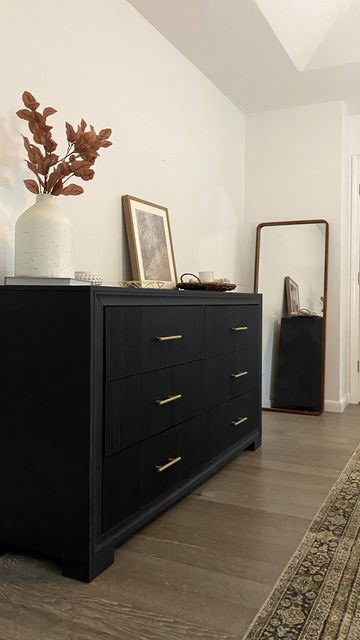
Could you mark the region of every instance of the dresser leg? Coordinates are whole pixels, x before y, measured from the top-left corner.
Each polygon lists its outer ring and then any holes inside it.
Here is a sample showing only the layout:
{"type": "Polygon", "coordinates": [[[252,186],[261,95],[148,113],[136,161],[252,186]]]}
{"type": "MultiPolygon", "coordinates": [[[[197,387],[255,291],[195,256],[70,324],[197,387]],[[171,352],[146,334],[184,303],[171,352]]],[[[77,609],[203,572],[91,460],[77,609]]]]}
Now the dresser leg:
{"type": "Polygon", "coordinates": [[[256,438],[253,443],[250,444],[247,448],[247,450],[254,451],[256,451],[261,445],[261,436],[260,436],[256,438]]]}
{"type": "Polygon", "coordinates": [[[62,560],[62,574],[67,577],[89,583],[96,577],[111,565],[114,561],[114,546],[109,546],[96,553],[91,559],[80,557],[64,557],[62,560]]]}

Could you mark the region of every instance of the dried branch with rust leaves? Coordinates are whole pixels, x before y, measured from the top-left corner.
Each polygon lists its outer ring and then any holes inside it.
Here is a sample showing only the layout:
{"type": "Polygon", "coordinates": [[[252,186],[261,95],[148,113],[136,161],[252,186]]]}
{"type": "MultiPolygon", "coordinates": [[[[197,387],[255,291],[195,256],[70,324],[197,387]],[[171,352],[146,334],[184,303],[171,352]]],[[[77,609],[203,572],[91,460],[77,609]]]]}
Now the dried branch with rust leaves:
{"type": "Polygon", "coordinates": [[[98,149],[108,147],[113,144],[109,139],[112,132],[110,128],[102,129],[97,135],[92,125],[87,130],[87,123],[82,119],[76,131],[70,123],[65,123],[68,146],[65,154],[61,159],[55,152],[57,144],[52,137],[52,127],[47,124],[47,118],[57,112],[53,107],[46,107],[42,113],[36,109],[41,105],[30,92],[26,91],[21,95],[25,108],[17,111],[18,117],[27,121],[31,133],[36,144],[32,144],[27,137],[23,136],[24,145],[28,155],[27,166],[35,175],[38,180],[30,179],[23,180],[27,189],[36,194],[42,193],[56,196],[61,195],[78,195],[83,193],[83,187],[74,183],[67,184],[71,178],[76,177],[85,181],[92,180],[94,176],[93,166],[99,154],[98,149]],[[43,149],[35,145],[40,145],[43,149]]]}

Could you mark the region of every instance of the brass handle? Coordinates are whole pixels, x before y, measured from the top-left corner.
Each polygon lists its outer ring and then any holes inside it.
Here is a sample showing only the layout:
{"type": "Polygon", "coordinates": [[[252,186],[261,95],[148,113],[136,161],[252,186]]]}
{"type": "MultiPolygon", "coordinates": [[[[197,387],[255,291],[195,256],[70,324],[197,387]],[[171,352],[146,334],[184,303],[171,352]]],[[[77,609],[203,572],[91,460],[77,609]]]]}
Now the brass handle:
{"type": "Polygon", "coordinates": [[[169,458],[167,463],[163,465],[156,465],[156,471],[160,473],[171,467],[176,464],[182,460],[182,458],[183,457],[179,456],[175,458],[169,458]]]}
{"type": "Polygon", "coordinates": [[[248,418],[246,417],[242,417],[237,420],[231,421],[231,425],[237,427],[248,420],[248,418]]]}
{"type": "Polygon", "coordinates": [[[159,342],[164,342],[169,341],[178,340],[182,339],[183,336],[180,334],[176,335],[162,336],[157,336],[156,339],[159,342]]]}
{"type": "Polygon", "coordinates": [[[237,379],[245,376],[248,375],[248,371],[240,371],[242,372],[232,373],[231,376],[232,378],[237,379]]]}
{"type": "Polygon", "coordinates": [[[245,331],[248,330],[248,326],[235,326],[230,328],[232,329],[230,330],[237,332],[241,331],[245,331]]]}
{"type": "Polygon", "coordinates": [[[178,394],[176,395],[170,396],[164,399],[160,400],[156,400],[156,404],[159,406],[162,406],[170,403],[180,399],[182,398],[182,394],[178,394]]]}

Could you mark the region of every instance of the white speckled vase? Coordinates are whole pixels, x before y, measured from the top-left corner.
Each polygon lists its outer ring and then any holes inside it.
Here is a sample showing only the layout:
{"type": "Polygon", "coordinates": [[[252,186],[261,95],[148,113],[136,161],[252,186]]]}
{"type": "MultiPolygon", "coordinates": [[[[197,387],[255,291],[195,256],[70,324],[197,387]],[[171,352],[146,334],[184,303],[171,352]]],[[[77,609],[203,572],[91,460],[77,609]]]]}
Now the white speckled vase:
{"type": "Polygon", "coordinates": [[[25,211],[17,220],[15,230],[15,275],[31,277],[59,277],[74,278],[74,273],[72,263],[72,227],[70,221],[58,207],[58,197],[47,194],[38,194],[35,204],[25,211]]]}

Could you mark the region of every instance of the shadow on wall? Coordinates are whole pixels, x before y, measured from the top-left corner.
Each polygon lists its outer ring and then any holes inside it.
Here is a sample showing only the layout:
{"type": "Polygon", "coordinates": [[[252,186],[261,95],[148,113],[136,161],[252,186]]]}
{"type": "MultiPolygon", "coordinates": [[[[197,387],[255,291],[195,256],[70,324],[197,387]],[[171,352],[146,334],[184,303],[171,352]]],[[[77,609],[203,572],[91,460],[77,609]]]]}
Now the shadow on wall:
{"type": "Polygon", "coordinates": [[[26,205],[25,192],[22,182],[21,167],[22,160],[21,153],[21,148],[15,115],[10,114],[8,118],[0,116],[0,285],[3,284],[5,275],[12,275],[14,262],[14,229],[18,212],[24,209],[26,205]]]}
{"type": "Polygon", "coordinates": [[[207,213],[207,225],[203,223],[200,218],[192,221],[191,231],[194,237],[198,238],[196,256],[196,260],[198,264],[198,269],[215,271],[215,277],[225,277],[239,285],[238,291],[242,291],[245,285],[241,278],[241,248],[242,226],[243,222],[241,217],[242,211],[232,200],[231,196],[223,185],[213,185],[213,205],[207,213]]]}
{"type": "Polygon", "coordinates": [[[121,263],[121,271],[123,280],[131,280],[133,276],[132,275],[129,250],[127,237],[125,223],[123,215],[121,215],[121,234],[122,240],[121,263]]]}
{"type": "Polygon", "coordinates": [[[12,275],[13,271],[14,258],[13,239],[13,224],[10,224],[7,216],[4,215],[0,208],[0,285],[4,284],[4,279],[6,275],[12,275]]]}
{"type": "Polygon", "coordinates": [[[256,237],[256,224],[251,225],[250,229],[245,231],[245,222],[243,226],[242,248],[243,252],[241,266],[241,277],[244,282],[247,283],[246,288],[246,292],[254,292],[254,283],[255,261],[256,237]]]}

